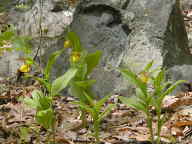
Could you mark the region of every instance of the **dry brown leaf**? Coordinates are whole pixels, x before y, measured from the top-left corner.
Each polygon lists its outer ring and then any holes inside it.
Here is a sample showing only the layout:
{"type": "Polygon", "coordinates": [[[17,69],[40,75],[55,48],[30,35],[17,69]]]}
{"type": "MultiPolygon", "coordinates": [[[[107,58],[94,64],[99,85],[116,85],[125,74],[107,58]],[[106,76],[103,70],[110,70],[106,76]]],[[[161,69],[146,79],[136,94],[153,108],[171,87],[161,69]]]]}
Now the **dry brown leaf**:
{"type": "Polygon", "coordinates": [[[181,93],[176,96],[166,96],[163,102],[163,108],[175,111],[176,109],[181,107],[183,106],[187,106],[192,105],[192,92],[187,92],[185,93],[181,93]]]}
{"type": "Polygon", "coordinates": [[[171,134],[174,136],[183,136],[183,132],[182,129],[181,129],[177,127],[173,127],[172,129],[171,127],[171,134]]]}

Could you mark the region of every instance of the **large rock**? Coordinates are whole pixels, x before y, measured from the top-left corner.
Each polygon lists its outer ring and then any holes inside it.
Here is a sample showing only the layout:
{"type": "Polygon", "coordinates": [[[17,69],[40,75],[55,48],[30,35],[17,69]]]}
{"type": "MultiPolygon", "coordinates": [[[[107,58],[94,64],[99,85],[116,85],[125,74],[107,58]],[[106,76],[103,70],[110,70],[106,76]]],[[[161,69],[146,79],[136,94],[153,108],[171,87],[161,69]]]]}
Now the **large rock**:
{"type": "MultiPolygon", "coordinates": [[[[10,47],[10,44],[9,43],[5,43],[5,45],[1,47],[0,48],[0,78],[4,78],[3,77],[15,75],[17,71],[17,69],[21,63],[17,60],[22,56],[22,53],[14,51],[11,52],[3,50],[7,48],[7,46],[10,47]]],[[[8,14],[6,13],[0,13],[0,32],[2,32],[6,30],[8,21],[8,14]]]]}
{"type": "Polygon", "coordinates": [[[175,94],[178,92],[184,91],[188,91],[192,89],[192,65],[176,65],[169,69],[169,75],[168,75],[170,79],[174,80],[172,81],[182,80],[180,79],[186,80],[186,83],[182,84],[176,88],[174,92],[172,93],[175,94]]]}
{"type": "Polygon", "coordinates": [[[75,16],[72,26],[73,31],[77,32],[80,36],[83,44],[89,51],[93,51],[99,49],[103,51],[103,57],[100,66],[98,67],[93,75],[97,80],[97,84],[94,89],[102,96],[112,91],[123,92],[123,94],[129,95],[133,91],[126,85],[127,81],[122,80],[119,74],[114,71],[113,68],[121,66],[126,66],[138,71],[142,69],[147,63],[153,59],[155,62],[155,67],[162,65],[168,69],[176,65],[191,64],[192,62],[192,58],[189,54],[187,37],[181,12],[178,5],[175,0],[135,0],[131,1],[125,0],[126,1],[110,0],[107,1],[103,0],[92,0],[92,1],[81,4],[75,16]]]}
{"type": "MultiPolygon", "coordinates": [[[[7,4],[4,8],[10,10],[6,16],[0,15],[0,31],[5,24],[9,23],[14,24],[17,29],[19,35],[29,36],[33,37],[31,43],[33,47],[33,52],[32,56],[36,55],[36,53],[40,47],[40,50],[38,56],[42,58],[42,62],[46,63],[47,59],[50,54],[58,49],[63,48],[63,41],[64,33],[66,29],[71,23],[73,18],[74,8],[65,7],[66,1],[60,0],[62,1],[55,0],[19,0],[13,3],[12,1],[7,4]],[[16,7],[22,4],[27,5],[27,8],[22,8],[16,7]],[[4,19],[1,18],[3,16],[4,19]],[[30,1],[30,5],[29,2],[30,1]]],[[[18,68],[23,62],[16,60],[24,56],[21,52],[14,52],[12,53],[6,53],[0,57],[0,66],[1,68],[0,73],[0,77],[7,76],[12,76],[16,73],[18,68]]],[[[59,68],[62,68],[61,64],[56,68],[57,72],[59,68]]],[[[65,59],[63,59],[58,62],[60,63],[64,63],[65,59]]],[[[66,66],[63,65],[63,69],[66,69],[66,66]]]]}
{"type": "MultiPolygon", "coordinates": [[[[192,59],[188,49],[188,44],[186,32],[184,26],[183,19],[176,0],[95,0],[85,0],[81,1],[76,8],[71,8],[69,9],[65,7],[65,0],[44,0],[42,5],[40,4],[40,0],[37,0],[31,9],[25,12],[16,13],[12,12],[12,20],[17,27],[20,34],[29,35],[33,36],[33,42],[34,52],[40,45],[42,59],[45,64],[49,54],[55,50],[63,47],[63,37],[66,29],[71,24],[71,29],[79,35],[84,46],[88,51],[92,52],[96,50],[103,50],[103,56],[100,64],[92,75],[98,81],[94,89],[99,96],[102,96],[112,92],[118,92],[127,95],[131,95],[133,90],[131,86],[120,75],[115,69],[120,66],[130,67],[137,72],[143,68],[143,66],[153,59],[155,62],[154,68],[161,65],[169,69],[175,66],[186,64],[190,65],[192,63],[192,59]],[[39,20],[41,20],[43,33],[43,38],[39,39],[39,20]],[[14,18],[18,13],[19,19],[14,18]],[[41,6],[43,9],[41,12],[41,6]]],[[[65,53],[61,59],[60,57],[55,66],[53,74],[55,77],[61,75],[66,70],[67,66],[65,59],[67,60],[65,53]]]]}
{"type": "MultiPolygon", "coordinates": [[[[169,67],[168,74],[168,78],[173,80],[174,81],[184,79],[182,80],[186,80],[186,83],[181,85],[177,87],[173,94],[176,94],[178,92],[184,91],[188,90],[187,91],[192,89],[192,67],[191,63],[183,64],[183,63],[180,65],[176,65],[170,68],[169,67]]],[[[192,53],[192,29],[190,25],[191,22],[187,20],[188,21],[185,21],[186,28],[188,39],[188,46],[190,50],[191,55],[192,53]]],[[[184,15],[187,15],[188,17],[192,17],[190,11],[190,10],[192,7],[192,1],[190,0],[181,0],[180,3],[183,11],[188,11],[190,12],[184,15]]]]}

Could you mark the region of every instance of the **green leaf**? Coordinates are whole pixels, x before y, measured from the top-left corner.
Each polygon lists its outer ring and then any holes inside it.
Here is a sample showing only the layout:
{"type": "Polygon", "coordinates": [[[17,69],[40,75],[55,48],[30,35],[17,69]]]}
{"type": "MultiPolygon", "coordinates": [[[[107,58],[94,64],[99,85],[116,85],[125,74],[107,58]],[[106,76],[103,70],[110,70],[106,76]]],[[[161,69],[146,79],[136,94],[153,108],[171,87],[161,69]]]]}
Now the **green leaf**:
{"type": "Polygon", "coordinates": [[[45,79],[34,76],[33,78],[38,81],[41,83],[39,84],[43,84],[46,89],[50,92],[51,90],[50,91],[51,87],[51,84],[45,79]]]}
{"type": "Polygon", "coordinates": [[[15,35],[16,34],[12,31],[7,31],[3,33],[0,35],[0,41],[7,40],[11,40],[15,35]]]}
{"type": "Polygon", "coordinates": [[[174,82],[170,81],[166,81],[168,82],[163,82],[162,86],[161,84],[161,90],[162,90],[160,94],[161,96],[164,91],[165,93],[165,89],[166,91],[168,87],[169,88],[172,84],[174,82]]]}
{"type": "Polygon", "coordinates": [[[119,98],[122,103],[128,105],[126,106],[131,106],[132,108],[132,104],[136,104],[137,102],[138,101],[134,98],[133,97],[129,98],[121,96],[119,96],[119,98]]]}
{"type": "Polygon", "coordinates": [[[99,121],[100,121],[104,119],[111,111],[116,105],[114,104],[109,104],[105,110],[104,109],[104,113],[103,111],[99,116],[98,122],[99,121]]]}
{"type": "Polygon", "coordinates": [[[25,127],[21,127],[20,130],[20,134],[19,134],[21,141],[24,140],[22,141],[27,142],[27,141],[29,134],[29,130],[30,132],[29,128],[25,127]]]}
{"type": "Polygon", "coordinates": [[[84,49],[83,48],[80,52],[80,58],[79,63],[81,64],[85,64],[86,63],[85,58],[86,60],[87,55],[89,55],[88,51],[84,49]]]}
{"type": "Polygon", "coordinates": [[[93,97],[91,97],[85,92],[83,92],[86,98],[90,105],[91,106],[95,107],[93,106],[95,106],[94,100],[91,98],[93,97]]]}
{"type": "Polygon", "coordinates": [[[143,83],[137,76],[137,75],[130,70],[128,69],[124,69],[120,68],[119,71],[121,72],[123,76],[129,80],[139,88],[140,88],[144,95],[147,96],[147,84],[143,83]]]}
{"type": "Polygon", "coordinates": [[[29,57],[27,57],[25,61],[27,63],[25,64],[33,65],[34,64],[35,66],[35,60],[34,62],[33,58],[29,57]]]}
{"type": "Polygon", "coordinates": [[[94,53],[88,54],[85,60],[86,60],[87,66],[87,74],[88,76],[99,63],[99,61],[102,55],[102,52],[98,50],[99,51],[97,51],[94,53]]]}
{"type": "Polygon", "coordinates": [[[37,112],[36,117],[37,122],[42,126],[47,129],[48,129],[52,128],[54,123],[55,119],[54,111],[50,108],[45,110],[39,111],[37,112]]]}
{"type": "Polygon", "coordinates": [[[24,98],[24,100],[23,100],[25,104],[32,108],[36,109],[37,111],[42,110],[48,109],[50,107],[51,103],[51,101],[52,101],[50,97],[43,95],[43,94],[42,92],[38,90],[34,90],[32,93],[32,98],[27,98],[29,97],[24,98]]]}
{"type": "Polygon", "coordinates": [[[178,85],[186,82],[186,80],[179,80],[177,81],[173,84],[161,95],[161,99],[163,100],[165,96],[173,92],[173,91],[178,85]]]}
{"type": "Polygon", "coordinates": [[[44,110],[48,109],[51,105],[52,101],[51,97],[43,95],[41,95],[38,100],[39,102],[39,108],[38,106],[37,111],[44,110]]]}
{"type": "Polygon", "coordinates": [[[83,109],[92,115],[95,115],[95,112],[93,108],[92,108],[88,105],[83,102],[79,101],[74,101],[76,102],[71,102],[72,104],[76,104],[77,105],[82,109],[83,109]]]}
{"type": "Polygon", "coordinates": [[[146,110],[149,105],[147,102],[147,101],[148,100],[144,101],[140,99],[137,100],[137,103],[133,104],[135,105],[139,105],[137,104],[142,105],[146,110]]]}
{"type": "Polygon", "coordinates": [[[38,108],[40,105],[39,101],[39,97],[43,96],[43,93],[42,92],[38,90],[34,90],[32,93],[32,98],[27,97],[23,99],[24,103],[30,107],[35,109],[39,109],[38,108]]]}
{"type": "Polygon", "coordinates": [[[95,105],[94,102],[91,97],[86,94],[85,95],[85,96],[87,99],[89,103],[86,102],[86,103],[82,101],[74,102],[71,103],[79,105],[79,107],[89,113],[90,113],[90,114],[94,120],[98,118],[99,112],[95,109],[95,105]]]}
{"type": "Polygon", "coordinates": [[[155,108],[156,113],[157,112],[160,111],[162,104],[161,105],[162,101],[161,102],[160,97],[156,98],[153,98],[152,100],[152,104],[155,108]]]}
{"type": "Polygon", "coordinates": [[[144,101],[146,100],[147,96],[144,95],[140,88],[136,88],[136,96],[140,99],[144,101]]]}
{"type": "Polygon", "coordinates": [[[120,96],[119,97],[120,101],[124,104],[126,104],[126,105],[136,109],[139,110],[140,110],[146,113],[146,107],[143,105],[137,102],[139,101],[134,98],[128,98],[120,96]]]}
{"type": "Polygon", "coordinates": [[[78,70],[76,68],[72,68],[70,69],[66,72],[66,73],[55,80],[53,81],[51,90],[52,94],[52,96],[54,96],[58,94],[58,93],[66,87],[76,74],[78,70]]]}
{"type": "Polygon", "coordinates": [[[51,86],[51,85],[46,79],[35,76],[27,74],[25,74],[25,77],[28,78],[33,78],[39,82],[41,84],[50,92],[51,86]]]}
{"type": "Polygon", "coordinates": [[[145,113],[146,114],[147,114],[147,110],[145,106],[139,103],[135,104],[132,104],[131,107],[141,111],[145,113]]]}
{"type": "Polygon", "coordinates": [[[67,36],[68,40],[70,40],[72,43],[73,51],[81,52],[82,50],[80,39],[76,33],[74,32],[68,32],[67,36]]]}
{"type": "Polygon", "coordinates": [[[159,66],[154,69],[150,70],[151,77],[153,75],[157,75],[155,74],[162,70],[162,68],[163,67],[159,66]]]}
{"type": "Polygon", "coordinates": [[[75,81],[74,83],[79,87],[86,89],[86,88],[91,86],[96,83],[96,80],[85,80],[83,81],[75,81]]]}
{"type": "Polygon", "coordinates": [[[31,98],[27,97],[23,99],[23,102],[28,106],[31,108],[32,108],[36,109],[38,104],[38,103],[31,98]]]}
{"type": "Polygon", "coordinates": [[[95,106],[98,111],[99,109],[100,111],[101,107],[103,107],[104,103],[110,98],[111,94],[109,95],[108,95],[98,101],[95,106]]]}
{"type": "Polygon", "coordinates": [[[76,75],[75,78],[76,81],[82,81],[86,79],[87,69],[87,64],[85,63],[81,64],[79,64],[75,67],[79,70],[78,71],[76,75]]]}
{"type": "Polygon", "coordinates": [[[148,95],[145,101],[147,105],[151,105],[153,103],[152,100],[153,96],[149,95],[148,95]]]}
{"type": "Polygon", "coordinates": [[[154,93],[157,95],[160,95],[163,90],[162,87],[163,89],[162,85],[164,84],[165,80],[165,71],[164,70],[160,70],[156,77],[155,76],[153,80],[153,84],[155,91],[154,93]]]}
{"type": "Polygon", "coordinates": [[[50,78],[51,69],[57,58],[63,53],[64,49],[57,51],[51,54],[51,55],[48,60],[48,62],[46,66],[44,71],[45,79],[49,80],[50,78]]]}
{"type": "Polygon", "coordinates": [[[153,60],[147,64],[144,68],[144,72],[149,72],[149,71],[153,65],[154,61],[153,60]]]}
{"type": "Polygon", "coordinates": [[[72,82],[70,85],[70,93],[71,95],[76,97],[80,99],[80,101],[85,102],[86,104],[87,100],[86,97],[85,97],[83,92],[84,90],[76,85],[74,85],[76,84],[72,82]]]}

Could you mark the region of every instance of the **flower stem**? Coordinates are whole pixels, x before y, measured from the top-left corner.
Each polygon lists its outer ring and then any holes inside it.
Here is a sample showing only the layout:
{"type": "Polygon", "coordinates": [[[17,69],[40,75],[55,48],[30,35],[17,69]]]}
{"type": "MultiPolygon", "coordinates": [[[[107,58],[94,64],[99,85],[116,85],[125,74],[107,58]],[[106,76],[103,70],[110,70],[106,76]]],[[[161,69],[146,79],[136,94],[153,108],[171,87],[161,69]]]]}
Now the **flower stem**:
{"type": "Polygon", "coordinates": [[[152,117],[149,111],[147,113],[147,126],[149,129],[150,137],[150,141],[151,139],[152,144],[154,144],[154,137],[153,132],[152,121],[152,117]]]}

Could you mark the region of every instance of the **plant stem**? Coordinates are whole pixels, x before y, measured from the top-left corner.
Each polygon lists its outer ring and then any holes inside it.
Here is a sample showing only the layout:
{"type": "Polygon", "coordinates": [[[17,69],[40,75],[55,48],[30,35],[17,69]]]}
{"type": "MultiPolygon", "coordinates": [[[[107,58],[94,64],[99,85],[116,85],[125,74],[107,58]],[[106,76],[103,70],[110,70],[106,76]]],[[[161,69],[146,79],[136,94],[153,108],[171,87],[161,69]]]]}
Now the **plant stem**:
{"type": "Polygon", "coordinates": [[[99,144],[100,142],[99,134],[100,128],[99,129],[100,123],[97,118],[95,121],[94,119],[94,135],[96,140],[96,144],[99,144]]]}
{"type": "Polygon", "coordinates": [[[55,144],[55,140],[56,142],[55,137],[56,130],[55,127],[55,123],[54,121],[52,128],[53,143],[55,144]]]}
{"type": "Polygon", "coordinates": [[[158,109],[157,111],[157,115],[158,119],[157,124],[157,142],[156,140],[157,144],[160,144],[160,139],[161,125],[162,127],[161,120],[161,107],[158,112],[158,109]]]}
{"type": "Polygon", "coordinates": [[[152,117],[148,109],[147,114],[147,127],[149,128],[150,136],[150,137],[152,144],[154,144],[154,137],[153,132],[152,121],[152,117]]]}
{"type": "Polygon", "coordinates": [[[81,115],[80,119],[82,120],[82,126],[84,129],[87,125],[86,111],[82,109],[81,110],[81,115]]]}
{"type": "Polygon", "coordinates": [[[55,140],[56,126],[56,114],[55,110],[53,106],[53,97],[51,89],[51,86],[50,89],[48,97],[52,98],[51,99],[51,101],[50,106],[53,111],[53,117],[52,118],[53,122],[52,122],[50,136],[52,135],[53,140],[53,144],[55,144],[55,140]]]}

